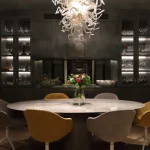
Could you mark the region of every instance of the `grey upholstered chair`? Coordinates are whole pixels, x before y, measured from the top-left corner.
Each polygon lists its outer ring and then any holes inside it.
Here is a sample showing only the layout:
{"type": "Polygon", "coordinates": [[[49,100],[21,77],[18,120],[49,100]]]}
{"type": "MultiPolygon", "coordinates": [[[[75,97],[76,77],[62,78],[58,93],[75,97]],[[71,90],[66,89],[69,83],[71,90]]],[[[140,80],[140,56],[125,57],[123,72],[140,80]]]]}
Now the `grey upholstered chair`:
{"type": "MultiPolygon", "coordinates": [[[[0,138],[0,143],[6,139],[7,139],[11,146],[13,150],[15,150],[14,145],[13,145],[9,136],[9,129],[10,127],[14,127],[21,126],[21,123],[20,120],[16,120],[11,118],[9,115],[9,109],[7,107],[8,102],[7,104],[7,102],[1,99],[0,100],[0,127],[7,129],[5,131],[5,137],[1,139],[0,138]]],[[[24,144],[25,144],[24,142],[20,141],[18,142],[20,142],[24,144]]],[[[25,124],[23,125],[22,123],[22,126],[26,125],[25,124]]]]}
{"type": "Polygon", "coordinates": [[[113,93],[101,93],[97,95],[93,98],[98,99],[119,99],[117,95],[113,93]]]}
{"type": "Polygon", "coordinates": [[[110,150],[114,150],[114,142],[116,142],[121,141],[121,140],[126,138],[129,133],[131,129],[132,123],[135,115],[135,111],[133,110],[123,110],[119,111],[115,111],[104,113],[100,115],[97,117],[93,118],[89,117],[87,121],[87,124],[88,130],[98,138],[107,142],[110,142],[110,150]]]}

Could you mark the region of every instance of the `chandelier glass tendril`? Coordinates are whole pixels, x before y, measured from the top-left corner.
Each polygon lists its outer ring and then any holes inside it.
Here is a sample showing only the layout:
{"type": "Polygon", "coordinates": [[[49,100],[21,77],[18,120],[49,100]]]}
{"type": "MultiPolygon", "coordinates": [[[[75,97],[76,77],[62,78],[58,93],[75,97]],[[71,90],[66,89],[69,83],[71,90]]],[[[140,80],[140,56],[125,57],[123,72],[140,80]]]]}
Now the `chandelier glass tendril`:
{"type": "Polygon", "coordinates": [[[89,34],[89,38],[92,35],[94,35],[93,32],[94,31],[100,28],[98,27],[96,27],[98,23],[98,20],[101,16],[104,10],[103,10],[100,8],[103,3],[104,5],[104,1],[102,0],[52,0],[52,2],[56,5],[58,4],[59,6],[56,11],[56,14],[60,13],[63,17],[61,22],[59,23],[62,24],[62,30],[63,32],[70,31],[69,35],[68,36],[69,40],[72,37],[74,40],[74,42],[83,41],[84,41],[84,33],[85,33],[89,34]]]}

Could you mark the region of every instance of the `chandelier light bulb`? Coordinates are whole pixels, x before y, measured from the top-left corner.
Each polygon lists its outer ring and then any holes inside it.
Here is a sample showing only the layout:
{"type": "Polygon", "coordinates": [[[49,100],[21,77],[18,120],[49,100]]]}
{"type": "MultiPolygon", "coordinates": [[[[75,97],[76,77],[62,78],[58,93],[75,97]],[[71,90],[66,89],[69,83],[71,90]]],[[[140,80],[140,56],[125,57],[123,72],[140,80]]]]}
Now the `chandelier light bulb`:
{"type": "Polygon", "coordinates": [[[52,0],[52,2],[56,5],[58,5],[58,7],[56,11],[56,14],[60,13],[63,17],[60,23],[61,25],[62,23],[62,31],[64,32],[68,31],[69,33],[68,37],[70,40],[71,36],[74,40],[83,41],[84,41],[84,35],[85,33],[89,34],[89,38],[92,35],[94,35],[93,32],[94,31],[100,28],[95,27],[100,23],[98,23],[98,20],[101,16],[104,10],[100,9],[101,5],[104,5],[104,1],[102,0],[52,0]]]}

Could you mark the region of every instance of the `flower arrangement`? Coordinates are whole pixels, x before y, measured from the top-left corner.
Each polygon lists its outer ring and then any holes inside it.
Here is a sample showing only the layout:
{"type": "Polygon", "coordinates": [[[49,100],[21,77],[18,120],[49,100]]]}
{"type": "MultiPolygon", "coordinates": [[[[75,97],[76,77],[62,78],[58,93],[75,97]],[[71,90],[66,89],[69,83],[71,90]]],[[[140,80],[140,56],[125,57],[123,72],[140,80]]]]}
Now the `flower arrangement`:
{"type": "Polygon", "coordinates": [[[68,83],[73,85],[81,87],[82,86],[86,86],[90,84],[91,83],[90,76],[89,76],[86,74],[71,74],[68,79],[68,83]]]}
{"type": "Polygon", "coordinates": [[[72,85],[75,85],[77,89],[75,90],[74,97],[75,98],[73,104],[76,105],[81,105],[85,104],[85,96],[84,92],[83,87],[89,85],[91,83],[90,76],[89,76],[86,74],[71,74],[68,79],[68,83],[72,85]]]}

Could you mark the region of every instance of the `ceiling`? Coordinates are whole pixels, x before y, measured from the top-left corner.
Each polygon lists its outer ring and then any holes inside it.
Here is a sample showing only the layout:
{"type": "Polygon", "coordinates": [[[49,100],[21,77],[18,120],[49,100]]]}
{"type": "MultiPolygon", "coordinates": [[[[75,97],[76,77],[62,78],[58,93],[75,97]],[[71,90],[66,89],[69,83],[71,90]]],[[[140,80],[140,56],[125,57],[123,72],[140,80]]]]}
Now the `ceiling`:
{"type": "MultiPolygon", "coordinates": [[[[56,8],[52,2],[52,0],[0,0],[0,10],[16,10],[20,9],[31,10],[56,10],[56,8]]],[[[106,5],[104,6],[106,10],[107,9],[145,9],[150,10],[150,0],[104,0],[104,1],[106,5]]]]}

